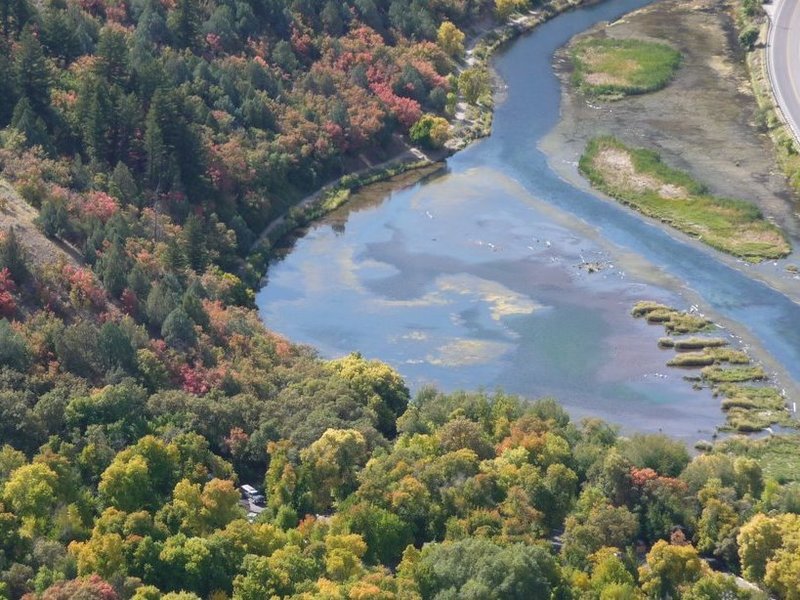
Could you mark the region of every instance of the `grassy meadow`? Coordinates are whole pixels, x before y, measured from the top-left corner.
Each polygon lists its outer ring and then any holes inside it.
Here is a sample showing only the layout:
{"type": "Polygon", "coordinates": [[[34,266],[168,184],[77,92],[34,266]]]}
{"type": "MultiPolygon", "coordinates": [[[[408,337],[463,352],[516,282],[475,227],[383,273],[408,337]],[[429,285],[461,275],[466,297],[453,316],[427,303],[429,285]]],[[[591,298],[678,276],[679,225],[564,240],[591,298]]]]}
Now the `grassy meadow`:
{"type": "Polygon", "coordinates": [[[591,95],[617,97],[651,92],[665,87],[674,75],[681,62],[681,53],[664,44],[632,39],[590,38],[581,40],[574,44],[571,50],[571,57],[573,65],[573,81],[583,92],[591,95]]]}

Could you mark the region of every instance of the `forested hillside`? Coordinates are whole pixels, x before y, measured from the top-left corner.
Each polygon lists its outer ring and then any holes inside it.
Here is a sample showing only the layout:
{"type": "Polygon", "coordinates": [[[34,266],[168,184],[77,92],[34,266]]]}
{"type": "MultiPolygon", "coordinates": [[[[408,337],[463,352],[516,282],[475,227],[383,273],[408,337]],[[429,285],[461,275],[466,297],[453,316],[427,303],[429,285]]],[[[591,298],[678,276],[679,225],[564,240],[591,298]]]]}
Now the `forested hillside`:
{"type": "Polygon", "coordinates": [[[261,229],[305,193],[371,157],[389,156],[399,134],[436,147],[446,138],[437,115],[451,115],[459,93],[475,100],[487,77],[480,72],[459,73],[468,25],[528,7],[523,0],[206,1],[188,0],[0,0],[0,440],[0,598],[108,600],[315,598],[337,599],[498,598],[608,599],[677,597],[699,599],[758,597],[708,566],[739,572],[783,598],[799,598],[800,492],[796,483],[766,477],[756,460],[720,451],[691,460],[681,445],[659,436],[622,439],[612,427],[594,420],[577,425],[551,400],[529,405],[514,397],[422,392],[412,401],[401,377],[386,365],[354,355],[330,362],[265,330],[251,304],[258,270],[244,260],[261,229]],[[245,483],[265,492],[265,501],[243,502],[238,488],[245,483]]]}

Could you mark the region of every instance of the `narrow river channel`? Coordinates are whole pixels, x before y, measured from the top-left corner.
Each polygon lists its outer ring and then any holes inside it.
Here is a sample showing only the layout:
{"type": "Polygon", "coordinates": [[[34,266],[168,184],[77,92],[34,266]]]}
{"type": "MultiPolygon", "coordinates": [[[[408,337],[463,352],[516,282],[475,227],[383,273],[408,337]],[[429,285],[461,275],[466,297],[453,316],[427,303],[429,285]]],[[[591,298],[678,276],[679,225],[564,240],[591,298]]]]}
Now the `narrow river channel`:
{"type": "Polygon", "coordinates": [[[559,121],[560,85],[552,70],[552,54],[576,34],[601,21],[612,20],[646,4],[650,0],[613,0],[561,15],[510,45],[493,63],[508,86],[497,108],[492,136],[449,159],[446,168],[417,185],[377,198],[362,198],[312,228],[283,259],[272,264],[257,300],[265,325],[297,342],[311,344],[326,358],[357,351],[395,366],[414,389],[431,382],[444,390],[500,388],[529,397],[554,396],[576,416],[597,415],[630,430],[661,431],[692,441],[709,436],[723,420],[717,399],[693,389],[682,371],[663,366],[670,356],[655,345],[662,331],[628,316],[633,302],[650,298],[685,308],[693,304],[725,323],[737,322],[736,333],[763,350],[768,363],[782,373],[780,383],[793,390],[800,378],[800,305],[713,253],[682,240],[610,202],[569,184],[554,172],[537,144],[559,121]],[[593,273],[580,265],[593,262],[603,268],[593,273]]]}

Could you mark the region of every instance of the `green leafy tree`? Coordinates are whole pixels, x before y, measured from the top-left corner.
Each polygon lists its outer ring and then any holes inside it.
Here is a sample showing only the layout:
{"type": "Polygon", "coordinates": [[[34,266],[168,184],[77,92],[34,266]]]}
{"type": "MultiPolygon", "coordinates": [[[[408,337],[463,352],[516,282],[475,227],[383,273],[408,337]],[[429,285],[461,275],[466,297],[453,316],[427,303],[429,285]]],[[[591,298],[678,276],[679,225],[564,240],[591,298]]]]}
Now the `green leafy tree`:
{"type": "Polygon", "coordinates": [[[417,563],[412,569],[414,578],[423,598],[480,598],[488,600],[538,598],[549,598],[563,583],[559,567],[551,555],[543,547],[514,544],[504,547],[480,538],[469,538],[464,540],[427,545],[423,547],[417,563]]]}
{"type": "Polygon", "coordinates": [[[685,445],[662,434],[633,434],[622,446],[622,454],[635,466],[641,468],[651,468],[661,475],[672,477],[679,476],[691,459],[685,445]]]}
{"type": "Polygon", "coordinates": [[[487,95],[491,92],[491,79],[487,70],[479,67],[475,67],[465,70],[459,75],[458,82],[458,88],[468,103],[475,104],[483,97],[487,95]]]}
{"type": "Polygon", "coordinates": [[[194,324],[182,306],[177,306],[167,317],[164,321],[161,331],[164,340],[171,346],[179,349],[183,349],[193,347],[197,341],[197,336],[194,328],[194,324]]]}
{"type": "Polygon", "coordinates": [[[393,435],[396,431],[396,418],[404,412],[408,404],[409,392],[403,380],[396,371],[383,362],[365,360],[359,353],[354,353],[342,358],[328,362],[330,370],[349,385],[364,405],[375,411],[378,417],[378,429],[387,435],[393,435]]]}
{"type": "Polygon", "coordinates": [[[342,500],[355,490],[357,482],[356,477],[358,470],[365,464],[368,457],[368,450],[365,438],[361,432],[354,430],[327,429],[321,437],[301,453],[304,472],[308,481],[307,488],[310,493],[314,509],[321,512],[329,509],[333,500],[342,500]]]}

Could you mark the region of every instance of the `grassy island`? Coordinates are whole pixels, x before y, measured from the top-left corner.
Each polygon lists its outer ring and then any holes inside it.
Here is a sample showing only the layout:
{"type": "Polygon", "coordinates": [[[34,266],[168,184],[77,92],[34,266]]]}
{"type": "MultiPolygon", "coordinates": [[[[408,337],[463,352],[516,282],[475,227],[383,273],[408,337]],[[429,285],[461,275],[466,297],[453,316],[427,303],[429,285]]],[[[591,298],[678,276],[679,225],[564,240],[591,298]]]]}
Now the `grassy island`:
{"type": "Polygon", "coordinates": [[[791,248],[783,232],[776,226],[766,220],[754,204],[741,200],[724,198],[710,195],[704,186],[686,173],[672,168],[663,163],[657,153],[646,149],[630,148],[614,137],[597,137],[590,141],[579,163],[579,169],[595,187],[647,216],[655,218],[719,250],[752,262],[784,257],[789,254],[791,248]]]}
{"type": "Polygon", "coordinates": [[[672,78],[681,61],[681,54],[668,45],[640,40],[630,39],[589,38],[577,42],[572,48],[571,55],[573,66],[573,83],[585,93],[596,96],[617,97],[639,94],[655,91],[666,86],[672,78]]]}

